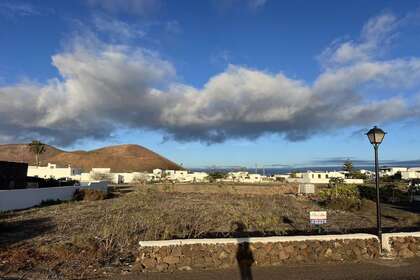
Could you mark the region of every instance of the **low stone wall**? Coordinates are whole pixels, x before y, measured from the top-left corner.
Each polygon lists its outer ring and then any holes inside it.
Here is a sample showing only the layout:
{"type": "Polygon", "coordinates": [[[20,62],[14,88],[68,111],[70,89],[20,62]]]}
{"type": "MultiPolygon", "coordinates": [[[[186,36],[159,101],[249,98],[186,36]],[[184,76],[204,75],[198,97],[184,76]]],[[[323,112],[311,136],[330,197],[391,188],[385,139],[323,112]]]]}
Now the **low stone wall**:
{"type": "Polygon", "coordinates": [[[239,266],[242,270],[243,267],[277,265],[289,263],[307,263],[351,261],[376,258],[379,254],[379,242],[375,235],[361,234],[350,234],[348,235],[310,236],[282,237],[211,239],[183,240],[153,241],[141,241],[136,265],[140,270],[149,271],[165,271],[224,268],[239,266]]]}
{"type": "Polygon", "coordinates": [[[383,234],[383,248],[385,252],[392,256],[396,257],[407,258],[411,257],[420,256],[420,232],[411,232],[409,233],[397,233],[383,234]]]}

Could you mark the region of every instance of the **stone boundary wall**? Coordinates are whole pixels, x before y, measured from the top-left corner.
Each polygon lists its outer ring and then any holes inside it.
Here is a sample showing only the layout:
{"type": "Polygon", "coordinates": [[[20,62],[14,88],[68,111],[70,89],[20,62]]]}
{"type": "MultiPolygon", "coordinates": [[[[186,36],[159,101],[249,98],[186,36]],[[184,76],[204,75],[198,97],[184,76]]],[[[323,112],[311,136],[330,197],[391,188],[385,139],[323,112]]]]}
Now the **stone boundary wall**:
{"type": "Polygon", "coordinates": [[[420,232],[410,232],[406,233],[391,233],[382,235],[382,246],[383,250],[387,252],[390,256],[406,258],[420,256],[420,232]]]}
{"type": "Polygon", "coordinates": [[[148,271],[166,271],[226,268],[239,266],[241,270],[248,269],[252,266],[260,266],[279,265],[289,263],[312,263],[327,262],[356,261],[375,258],[379,256],[379,241],[376,236],[368,234],[349,234],[345,235],[305,236],[249,238],[201,239],[154,241],[139,241],[139,252],[136,262],[136,266],[139,270],[148,271]]]}

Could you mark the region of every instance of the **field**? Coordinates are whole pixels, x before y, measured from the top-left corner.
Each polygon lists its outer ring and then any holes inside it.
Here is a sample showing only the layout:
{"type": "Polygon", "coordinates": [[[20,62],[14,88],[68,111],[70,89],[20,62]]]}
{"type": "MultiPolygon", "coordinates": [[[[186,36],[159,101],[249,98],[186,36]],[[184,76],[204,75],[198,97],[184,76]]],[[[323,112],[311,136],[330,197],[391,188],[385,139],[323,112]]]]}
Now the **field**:
{"type": "MultiPolygon", "coordinates": [[[[114,187],[111,198],[94,201],[75,201],[8,213],[0,214],[0,276],[28,273],[35,279],[66,279],[71,275],[71,279],[85,279],[91,276],[125,272],[135,269],[135,261],[138,241],[180,238],[199,238],[276,235],[313,233],[329,233],[373,231],[376,221],[375,205],[371,200],[362,199],[359,208],[350,210],[328,208],[328,223],[320,228],[316,228],[310,225],[308,219],[308,211],[325,209],[318,196],[308,197],[296,195],[296,185],[225,185],[209,184],[207,185],[163,185],[114,187]],[[238,232],[239,227],[245,228],[245,232],[238,232]]],[[[405,209],[401,206],[386,204],[383,209],[383,223],[385,228],[414,228],[420,225],[420,215],[413,209],[405,209]]]]}

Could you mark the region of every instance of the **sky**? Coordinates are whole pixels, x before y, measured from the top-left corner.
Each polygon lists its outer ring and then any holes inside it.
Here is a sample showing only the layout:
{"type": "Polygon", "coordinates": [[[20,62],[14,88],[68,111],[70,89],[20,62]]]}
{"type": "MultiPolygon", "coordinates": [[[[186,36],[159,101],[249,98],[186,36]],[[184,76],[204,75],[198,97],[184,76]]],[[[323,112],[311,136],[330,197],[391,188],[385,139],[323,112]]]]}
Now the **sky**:
{"type": "Polygon", "coordinates": [[[381,159],[389,161],[420,160],[420,1],[356,1],[186,0],[80,0],[68,1],[38,0],[0,0],[0,143],[24,143],[37,139],[67,150],[91,149],[118,144],[140,144],[186,167],[232,166],[259,167],[297,166],[326,163],[349,158],[358,161],[372,160],[373,152],[365,134],[375,124],[388,132],[381,147],[381,159]]]}

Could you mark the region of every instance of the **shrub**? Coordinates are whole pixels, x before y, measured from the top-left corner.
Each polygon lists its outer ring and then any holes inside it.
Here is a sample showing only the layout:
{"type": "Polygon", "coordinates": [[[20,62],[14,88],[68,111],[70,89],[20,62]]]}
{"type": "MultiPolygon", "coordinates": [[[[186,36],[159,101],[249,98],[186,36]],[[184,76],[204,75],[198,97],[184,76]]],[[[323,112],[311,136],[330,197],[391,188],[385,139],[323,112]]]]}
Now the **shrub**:
{"type": "Polygon", "coordinates": [[[359,191],[356,186],[350,185],[338,185],[338,186],[320,191],[319,195],[322,203],[328,207],[333,209],[348,210],[359,210],[361,206],[361,200],[360,196],[359,191]]]}
{"type": "Polygon", "coordinates": [[[98,190],[88,189],[81,189],[83,190],[78,190],[74,193],[73,198],[73,200],[79,201],[83,200],[92,201],[103,200],[107,198],[108,196],[107,194],[103,192],[98,190]]]}

